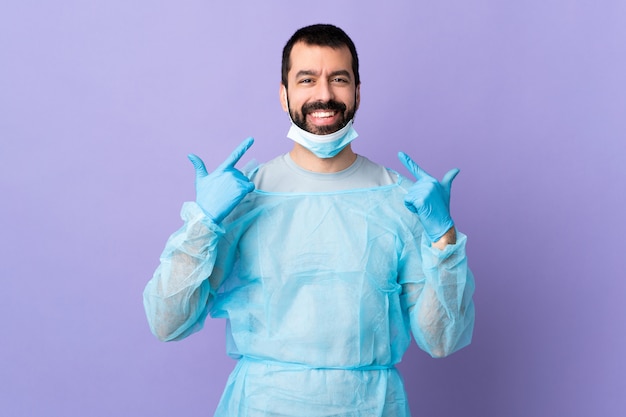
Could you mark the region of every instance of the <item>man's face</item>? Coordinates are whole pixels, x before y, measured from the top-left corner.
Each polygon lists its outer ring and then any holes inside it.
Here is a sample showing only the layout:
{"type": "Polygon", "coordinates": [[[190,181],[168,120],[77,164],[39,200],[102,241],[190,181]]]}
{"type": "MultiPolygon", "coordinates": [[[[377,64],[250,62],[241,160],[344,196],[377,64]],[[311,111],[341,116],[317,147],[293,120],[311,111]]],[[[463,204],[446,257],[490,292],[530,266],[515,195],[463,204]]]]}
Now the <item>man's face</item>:
{"type": "Polygon", "coordinates": [[[284,110],[289,112],[294,123],[301,128],[312,133],[320,135],[330,134],[344,127],[354,116],[359,104],[360,96],[360,86],[356,86],[352,69],[352,57],[348,48],[344,47],[337,49],[306,44],[302,42],[298,42],[293,46],[290,57],[291,67],[287,75],[288,89],[281,85],[281,103],[284,110]],[[288,104],[285,98],[285,94],[288,94],[288,104]]]}

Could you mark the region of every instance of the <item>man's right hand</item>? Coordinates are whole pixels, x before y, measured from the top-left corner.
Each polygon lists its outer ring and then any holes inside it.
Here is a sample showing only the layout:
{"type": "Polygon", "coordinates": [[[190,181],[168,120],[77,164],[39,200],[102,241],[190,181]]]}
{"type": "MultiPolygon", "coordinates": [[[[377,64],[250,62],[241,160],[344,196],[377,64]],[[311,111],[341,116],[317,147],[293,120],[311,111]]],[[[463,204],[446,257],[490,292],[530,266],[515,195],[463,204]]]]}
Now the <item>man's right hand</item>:
{"type": "Polygon", "coordinates": [[[195,184],[196,188],[196,201],[208,217],[218,224],[235,208],[248,193],[254,190],[254,184],[240,171],[234,166],[254,142],[254,138],[248,138],[242,142],[224,162],[209,175],[204,163],[201,158],[193,154],[187,156],[194,166],[196,174],[195,184]]]}

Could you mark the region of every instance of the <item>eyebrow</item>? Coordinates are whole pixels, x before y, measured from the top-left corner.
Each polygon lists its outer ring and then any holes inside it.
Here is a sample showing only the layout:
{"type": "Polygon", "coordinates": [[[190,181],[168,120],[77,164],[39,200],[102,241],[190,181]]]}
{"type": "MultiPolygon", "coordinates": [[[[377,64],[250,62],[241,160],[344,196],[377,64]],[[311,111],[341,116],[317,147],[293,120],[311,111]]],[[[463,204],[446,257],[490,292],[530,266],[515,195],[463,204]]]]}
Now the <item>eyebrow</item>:
{"type": "MultiPolygon", "coordinates": [[[[296,79],[301,77],[304,76],[311,76],[311,75],[315,76],[319,75],[319,73],[315,71],[311,70],[301,70],[296,73],[296,79]]],[[[350,72],[346,70],[338,70],[330,73],[329,76],[332,77],[340,75],[347,77],[348,79],[352,79],[350,72]]]]}

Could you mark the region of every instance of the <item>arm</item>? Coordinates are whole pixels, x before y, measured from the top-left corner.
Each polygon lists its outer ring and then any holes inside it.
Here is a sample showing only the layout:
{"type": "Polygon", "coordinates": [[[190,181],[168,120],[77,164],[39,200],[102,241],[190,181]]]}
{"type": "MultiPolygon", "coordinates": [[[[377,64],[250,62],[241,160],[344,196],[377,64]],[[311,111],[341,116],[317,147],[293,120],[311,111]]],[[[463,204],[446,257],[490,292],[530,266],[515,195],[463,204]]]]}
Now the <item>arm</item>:
{"type": "Polygon", "coordinates": [[[217,245],[223,233],[222,228],[209,220],[196,203],[186,203],[183,207],[181,215],[185,222],[184,226],[170,237],[160,258],[160,264],[143,292],[145,312],[152,332],[161,341],[179,340],[201,329],[207,315],[212,295],[219,284],[219,279],[215,276],[210,280],[217,255],[217,245]]]}
{"type": "Polygon", "coordinates": [[[413,333],[419,346],[434,357],[444,357],[469,344],[472,335],[474,323],[474,308],[472,297],[474,290],[474,282],[472,274],[468,268],[465,252],[466,237],[460,233],[457,241],[457,233],[449,210],[451,183],[460,170],[454,169],[448,172],[440,182],[421,169],[408,155],[400,152],[399,157],[405,166],[415,177],[417,181],[408,191],[404,201],[407,209],[416,214],[423,228],[423,233],[415,231],[414,240],[421,234],[419,255],[412,256],[421,260],[421,265],[412,265],[416,269],[420,270],[415,277],[424,277],[402,287],[413,333]]]}
{"type": "Polygon", "coordinates": [[[460,233],[456,244],[447,245],[443,251],[432,246],[426,237],[422,236],[420,247],[421,269],[416,276],[421,277],[413,282],[404,282],[403,287],[403,294],[405,305],[408,311],[412,332],[419,347],[434,357],[445,357],[469,344],[472,336],[474,323],[474,306],[472,298],[474,290],[474,278],[468,267],[465,252],[466,236],[460,233]]]}
{"type": "MultiPolygon", "coordinates": [[[[185,222],[184,226],[170,237],[161,257],[161,262],[152,279],[147,285],[144,292],[144,304],[151,330],[162,341],[179,340],[200,329],[208,313],[209,305],[214,293],[222,282],[224,270],[214,270],[218,254],[218,243],[225,231],[218,225],[241,201],[254,187],[247,177],[234,167],[253,142],[253,138],[248,138],[237,147],[229,157],[212,173],[208,174],[203,161],[196,155],[188,156],[196,169],[196,203],[188,203],[184,205],[181,215],[185,222]]],[[[233,254],[228,248],[224,248],[226,252],[233,254]]],[[[228,254],[221,254],[222,258],[228,254]]]]}

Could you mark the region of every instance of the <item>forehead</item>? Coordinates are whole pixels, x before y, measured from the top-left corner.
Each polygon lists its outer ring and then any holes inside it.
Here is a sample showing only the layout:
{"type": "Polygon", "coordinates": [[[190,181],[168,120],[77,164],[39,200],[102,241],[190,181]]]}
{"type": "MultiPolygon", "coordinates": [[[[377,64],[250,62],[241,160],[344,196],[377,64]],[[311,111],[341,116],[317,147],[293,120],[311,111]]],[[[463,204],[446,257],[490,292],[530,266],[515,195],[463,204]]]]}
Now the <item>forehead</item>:
{"type": "Polygon", "coordinates": [[[289,76],[303,70],[319,72],[345,70],[354,76],[352,69],[352,57],[349,49],[345,45],[338,48],[332,48],[327,46],[311,45],[301,42],[297,42],[293,47],[290,54],[290,65],[289,76]]]}

